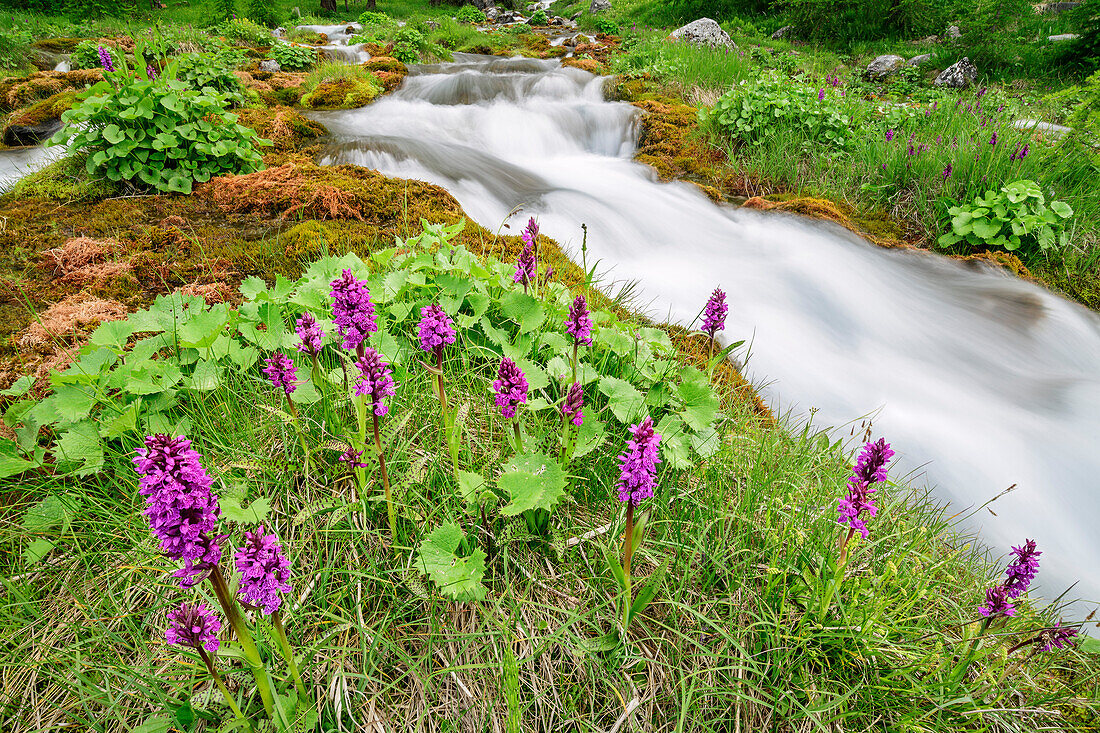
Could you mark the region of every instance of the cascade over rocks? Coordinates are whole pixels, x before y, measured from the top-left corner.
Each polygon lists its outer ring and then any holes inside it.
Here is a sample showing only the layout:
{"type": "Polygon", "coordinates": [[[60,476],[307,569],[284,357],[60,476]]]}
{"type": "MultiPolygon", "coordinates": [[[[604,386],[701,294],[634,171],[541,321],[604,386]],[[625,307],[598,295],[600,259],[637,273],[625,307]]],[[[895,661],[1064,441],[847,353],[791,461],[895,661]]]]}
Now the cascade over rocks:
{"type": "Polygon", "coordinates": [[[902,68],[906,63],[904,58],[897,55],[890,54],[880,56],[874,59],[868,66],[865,73],[868,78],[875,80],[882,80],[891,76],[902,68]]]}
{"type": "Polygon", "coordinates": [[[976,82],[978,69],[967,57],[965,57],[940,73],[934,81],[935,85],[961,89],[966,88],[976,82]]]}
{"type": "Polygon", "coordinates": [[[673,31],[669,37],[678,40],[683,40],[693,45],[718,48],[737,49],[736,45],[725,31],[721,28],[717,22],[709,18],[701,18],[673,31]]]}

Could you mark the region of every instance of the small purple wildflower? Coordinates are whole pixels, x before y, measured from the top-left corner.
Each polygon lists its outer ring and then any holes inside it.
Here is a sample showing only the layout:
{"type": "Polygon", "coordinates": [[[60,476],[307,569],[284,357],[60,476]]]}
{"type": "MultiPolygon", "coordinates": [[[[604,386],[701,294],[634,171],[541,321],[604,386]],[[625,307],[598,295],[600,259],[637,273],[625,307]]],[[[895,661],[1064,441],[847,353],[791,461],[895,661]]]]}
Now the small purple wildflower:
{"type": "Polygon", "coordinates": [[[876,516],[877,508],[873,502],[872,494],[877,491],[872,485],[887,480],[887,465],[895,453],[883,438],[877,441],[867,443],[858,458],[848,482],[848,495],[838,503],[838,523],[847,525],[852,529],[860,532],[864,539],[870,534],[861,516],[864,512],[871,517],[876,516]]]}
{"type": "Polygon", "coordinates": [[[1050,651],[1054,648],[1062,649],[1075,643],[1072,639],[1078,636],[1078,632],[1075,628],[1067,627],[1061,627],[1060,622],[1056,622],[1054,626],[1045,630],[1039,634],[1042,645],[1041,651],[1050,651]]]}
{"type": "Polygon", "coordinates": [[[994,131],[989,142],[990,145],[995,147],[997,143],[998,137],[996,131],[994,131]]]}
{"type": "Polygon", "coordinates": [[[320,351],[322,347],[321,341],[324,336],[324,332],[312,314],[307,312],[298,318],[296,322],[296,333],[299,339],[298,351],[315,357],[320,351]]]}
{"type": "Polygon", "coordinates": [[[1006,588],[1002,585],[998,585],[986,590],[986,605],[979,608],[979,612],[986,617],[994,617],[1000,615],[1011,616],[1015,616],[1015,609],[1007,593],[1006,588]]]}
{"type": "Polygon", "coordinates": [[[276,536],[264,534],[264,526],[260,525],[256,531],[244,533],[244,543],[235,554],[235,566],[242,575],[238,593],[241,600],[253,606],[261,607],[264,614],[271,614],[278,610],[281,603],[280,593],[288,593],[292,589],[288,582],[290,565],[276,536]]]}
{"type": "Polygon", "coordinates": [[[384,403],[385,398],[395,395],[395,386],[390,365],[381,359],[380,353],[370,347],[366,347],[363,354],[356,363],[361,375],[354,387],[355,394],[369,397],[374,414],[380,417],[386,415],[389,408],[384,403]]]}
{"type": "Polygon", "coordinates": [[[176,437],[158,434],[145,437],[145,448],[138,449],[133,460],[137,473],[141,476],[139,493],[146,498],[147,507],[144,513],[154,534],[160,541],[161,548],[170,559],[207,562],[215,555],[220,559],[220,549],[217,536],[209,536],[216,526],[220,513],[217,498],[211,491],[212,480],[200,464],[200,455],[192,447],[191,441],[182,436],[176,437]]]}
{"type": "Polygon", "coordinates": [[[297,375],[295,366],[290,358],[281,352],[276,352],[272,357],[265,359],[267,365],[263,370],[274,387],[282,389],[288,396],[296,390],[297,375]]]}
{"type": "Polygon", "coordinates": [[[583,386],[578,382],[571,384],[561,408],[562,414],[568,418],[571,418],[571,422],[576,426],[581,426],[583,423],[583,414],[582,409],[584,405],[584,401],[583,386]]]}
{"type": "Polygon", "coordinates": [[[952,165],[949,161],[943,172],[943,180],[945,181],[952,175],[953,169],[952,165]]]}
{"type": "Polygon", "coordinates": [[[591,345],[592,341],[591,335],[592,325],[590,314],[584,295],[578,295],[570,306],[568,316],[565,322],[566,332],[573,337],[577,344],[583,343],[591,345]]]}
{"type": "Polygon", "coordinates": [[[642,500],[653,497],[656,483],[656,465],[661,462],[658,456],[658,447],[662,436],[655,433],[652,418],[647,416],[640,424],[630,426],[631,438],[627,443],[626,449],[618,458],[620,466],[620,477],[617,489],[619,501],[637,506],[642,500]]]}
{"type": "Polygon", "coordinates": [[[332,308],[334,322],[339,336],[343,339],[342,347],[346,349],[357,349],[369,334],[378,331],[375,315],[375,307],[370,298],[370,294],[365,281],[357,280],[350,269],[345,269],[339,278],[332,281],[330,295],[334,300],[332,308]]]}
{"type": "Polygon", "coordinates": [[[179,608],[168,613],[169,624],[166,634],[167,643],[175,645],[189,647],[197,650],[201,648],[209,652],[215,652],[219,646],[217,635],[221,627],[221,623],[216,613],[207,608],[206,604],[195,604],[183,602],[179,608]]]}
{"type": "Polygon", "coordinates": [[[114,72],[115,70],[110,52],[104,47],[101,45],[97,49],[101,65],[106,72],[114,72]]]}
{"type": "Polygon", "coordinates": [[[1037,574],[1039,567],[1038,557],[1043,553],[1037,550],[1037,544],[1035,540],[1028,539],[1021,547],[1012,547],[1012,552],[1015,556],[1015,560],[1009,565],[1005,572],[1008,577],[1004,584],[1008,597],[1014,599],[1026,592],[1037,574]]]}
{"type": "Polygon", "coordinates": [[[498,378],[493,384],[496,405],[501,408],[502,415],[506,418],[513,418],[516,414],[516,410],[519,404],[527,403],[528,383],[522,370],[509,357],[503,357],[498,370],[498,378]]]}
{"type": "Polygon", "coordinates": [[[825,97],[825,91],[824,87],[823,87],[819,89],[818,95],[818,99],[819,101],[823,101],[825,97]]]}
{"type": "Polygon", "coordinates": [[[437,303],[420,308],[422,317],[418,327],[418,336],[422,350],[439,356],[446,345],[456,343],[456,333],[450,318],[437,303]]]}
{"type": "Polygon", "coordinates": [[[529,220],[521,236],[524,242],[534,248],[537,246],[537,238],[539,231],[539,226],[533,217],[529,219],[529,220]]]}
{"type": "Polygon", "coordinates": [[[1029,144],[1025,143],[1022,149],[1021,149],[1017,158],[1019,160],[1023,160],[1029,153],[1029,144]]]}
{"type": "Polygon", "coordinates": [[[712,340],[718,332],[724,330],[726,316],[728,312],[728,306],[726,302],[726,295],[720,287],[716,287],[710,296],[705,307],[702,329],[712,340]]]}
{"type": "Polygon", "coordinates": [[[338,458],[339,461],[347,463],[350,468],[364,468],[369,465],[360,461],[364,451],[357,451],[349,446],[338,458]]]}
{"type": "Polygon", "coordinates": [[[525,288],[535,281],[536,273],[536,267],[533,244],[528,242],[517,259],[515,266],[515,272],[513,278],[514,283],[522,284],[525,288]]]}
{"type": "Polygon", "coordinates": [[[150,64],[148,64],[146,70],[147,78],[150,80],[155,80],[158,78],[158,74],[155,68],[150,64]]]}

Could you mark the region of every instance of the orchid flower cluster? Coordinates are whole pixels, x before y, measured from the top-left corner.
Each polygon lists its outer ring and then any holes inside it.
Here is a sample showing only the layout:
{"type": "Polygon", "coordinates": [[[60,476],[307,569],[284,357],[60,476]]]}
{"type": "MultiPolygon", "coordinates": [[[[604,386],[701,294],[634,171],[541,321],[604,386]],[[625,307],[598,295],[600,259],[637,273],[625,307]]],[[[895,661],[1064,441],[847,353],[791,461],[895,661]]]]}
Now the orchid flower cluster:
{"type": "MultiPolygon", "coordinates": [[[[290,564],[276,535],[267,533],[263,525],[244,533],[243,541],[232,557],[240,580],[235,598],[222,569],[223,548],[230,535],[217,533],[220,516],[219,500],[212,490],[212,481],[190,439],[159,434],[147,436],[133,461],[140,478],[140,494],[146,499],[145,517],[165,556],[184,565],[173,573],[182,589],[190,589],[207,580],[252,669],[266,711],[272,716],[274,701],[272,687],[255,642],[238,606],[270,616],[279,645],[301,699],[305,699],[305,689],[287,638],[280,611],[284,595],[290,592],[290,564]]],[[[237,716],[244,716],[222,681],[213,654],[219,649],[222,623],[216,612],[202,603],[186,601],[168,614],[167,642],[195,650],[237,716]]]]}
{"type": "Polygon", "coordinates": [[[541,283],[548,281],[553,274],[553,267],[547,267],[546,271],[540,275],[538,242],[539,226],[534,218],[530,218],[521,235],[524,247],[516,261],[513,282],[522,285],[525,293],[530,289],[537,295],[541,283]]]}

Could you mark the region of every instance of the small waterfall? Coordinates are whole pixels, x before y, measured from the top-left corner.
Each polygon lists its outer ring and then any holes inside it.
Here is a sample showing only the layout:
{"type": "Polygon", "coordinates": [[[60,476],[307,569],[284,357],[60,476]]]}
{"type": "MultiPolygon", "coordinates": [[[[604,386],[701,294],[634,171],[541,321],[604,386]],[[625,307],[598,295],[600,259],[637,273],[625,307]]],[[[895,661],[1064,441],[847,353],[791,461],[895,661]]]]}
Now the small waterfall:
{"type": "Polygon", "coordinates": [[[716,284],[728,291],[730,307],[726,337],[753,343],[747,371],[774,410],[805,417],[813,408],[817,425],[841,426],[875,412],[874,434],[888,437],[902,457],[892,476],[919,470],[956,512],[979,506],[1014,483],[1019,487],[972,517],[971,524],[997,552],[1034,537],[1044,550],[1041,592],[1052,598],[1080,579],[1069,597],[1100,599],[1100,546],[1093,540],[1100,513],[1100,318],[1090,311],[1003,272],[920,252],[881,249],[831,223],[715,205],[690,184],[659,184],[650,169],[631,161],[638,112],[632,105],[603,101],[602,80],[552,61],[455,55],[455,63],[418,67],[400,90],[362,109],[314,114],[335,136],[320,162],[361,164],[391,175],[430,181],[449,190],[477,222],[494,231],[515,206],[523,210],[510,229],[514,234],[530,214],[539,218],[543,230],[579,258],[582,222],[588,224],[588,262],[598,259],[605,276],[636,282],[652,315],[688,325],[716,284]]]}

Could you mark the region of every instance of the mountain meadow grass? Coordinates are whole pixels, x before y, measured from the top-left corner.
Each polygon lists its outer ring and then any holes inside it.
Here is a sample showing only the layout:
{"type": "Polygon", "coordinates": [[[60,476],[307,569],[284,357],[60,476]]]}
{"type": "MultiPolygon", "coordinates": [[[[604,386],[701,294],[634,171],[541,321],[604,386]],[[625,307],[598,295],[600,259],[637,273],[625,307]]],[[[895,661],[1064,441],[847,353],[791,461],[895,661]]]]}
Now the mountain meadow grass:
{"type": "MultiPolygon", "coordinates": [[[[856,534],[838,573],[838,543],[847,533],[835,514],[851,469],[847,451],[875,433],[869,422],[853,427],[850,440],[837,440],[809,425],[793,431],[769,417],[723,364],[709,387],[706,335],[645,322],[599,294],[592,272],[521,288],[510,264],[480,259],[448,242],[458,229],[427,226],[424,233],[361,260],[353,254],[321,258],[296,281],[246,279],[237,309],[174,294],[123,321],[104,323],[43,401],[7,390],[4,420],[26,451],[6,449],[4,469],[23,468],[0,483],[3,592],[0,596],[0,728],[6,731],[81,730],[132,731],[269,729],[242,648],[226,640],[215,657],[228,693],[251,722],[237,721],[195,653],[165,643],[166,613],[187,598],[218,607],[205,584],[181,591],[145,520],[133,460],[146,432],[189,436],[221,502],[220,531],[233,537],[259,522],[279,537],[290,563],[290,585],[280,610],[306,692],[281,730],[589,731],[1080,730],[1097,722],[1098,661],[1087,644],[1041,652],[1039,634],[1057,620],[1057,607],[1020,601],[1017,616],[985,624],[978,608],[1002,569],[924,490],[896,475],[878,488],[879,510],[865,542],[856,534]],[[391,537],[378,455],[357,425],[350,354],[333,338],[328,281],[343,268],[367,279],[379,328],[366,339],[392,364],[397,385],[379,434],[397,517],[391,537]],[[615,488],[628,425],[649,414],[663,435],[654,496],[639,503],[647,538],[633,557],[634,589],[652,596],[623,626],[622,586],[615,579],[625,516],[615,488]],[[561,322],[578,293],[593,301],[593,344],[578,348],[578,380],[585,385],[584,424],[569,441],[558,406],[572,360],[561,322]],[[442,372],[452,419],[442,421],[431,361],[414,343],[420,308],[438,301],[453,319],[457,343],[445,347],[442,372]],[[490,387],[502,354],[517,359],[531,388],[515,419],[502,418],[490,387]],[[328,332],[317,367],[295,349],[295,318],[308,310],[328,332]],[[290,402],[260,371],[274,350],[295,356],[299,380],[290,402]],[[425,560],[447,525],[456,528],[448,562],[425,560]],[[360,477],[338,457],[358,444],[366,448],[360,477]],[[25,438],[44,423],[51,460],[25,438]],[[543,468],[526,474],[515,465],[530,457],[543,468]]],[[[269,616],[249,611],[254,639],[284,705],[293,690],[269,616]]]]}

